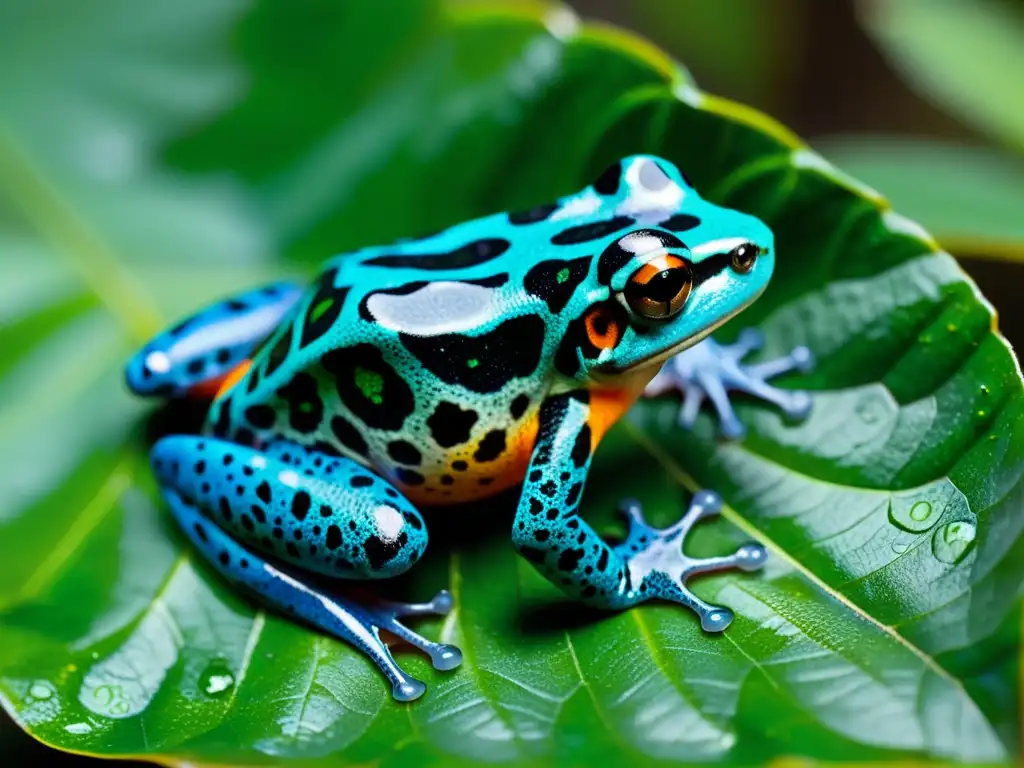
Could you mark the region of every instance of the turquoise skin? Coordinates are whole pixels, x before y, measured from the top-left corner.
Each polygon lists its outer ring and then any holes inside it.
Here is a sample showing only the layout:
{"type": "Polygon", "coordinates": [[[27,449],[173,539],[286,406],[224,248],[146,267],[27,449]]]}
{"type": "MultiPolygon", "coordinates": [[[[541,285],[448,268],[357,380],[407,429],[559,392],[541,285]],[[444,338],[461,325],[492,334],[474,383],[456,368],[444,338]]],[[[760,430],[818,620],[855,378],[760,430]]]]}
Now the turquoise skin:
{"type": "Polygon", "coordinates": [[[511,537],[519,552],[568,595],[599,608],[622,609],[655,597],[691,606],[707,631],[723,631],[733,617],[729,609],[704,603],[684,585],[690,575],[728,568],[757,569],[765,560],[765,548],[749,543],[730,556],[695,561],[683,554],[683,540],[694,523],[722,506],[717,493],[698,492],[680,522],[662,531],[647,526],[635,501],[622,505],[631,529],[625,543],[609,546],[577,514],[593,452],[605,432],[649,386],[686,392],[685,414],[706,395],[725,417],[727,388],[745,389],[804,414],[806,402],[788,407],[763,379],[805,364],[810,355],[794,355],[761,372],[741,366],[735,349],[715,346],[708,364],[662,367],[709,334],[756,299],[771,279],[774,263],[773,234],[759,219],[704,201],[674,165],[657,157],[635,154],[615,164],[582,191],[523,213],[498,214],[459,224],[430,237],[335,256],[309,288],[278,283],[231,298],[190,317],[146,345],[126,368],[129,387],[140,395],[172,396],[216,390],[203,436],[169,435],[153,446],[152,463],[165,497],[185,533],[221,574],[276,607],[355,644],[381,666],[399,700],[416,699],[425,687],[399,669],[377,633],[384,628],[427,652],[438,669],[453,669],[461,659],[458,649],[429,642],[398,621],[404,616],[445,612],[451,606],[447,592],[422,605],[364,603],[320,591],[308,574],[354,580],[386,579],[406,571],[423,555],[429,537],[418,507],[469,502],[522,485],[511,537]]]}

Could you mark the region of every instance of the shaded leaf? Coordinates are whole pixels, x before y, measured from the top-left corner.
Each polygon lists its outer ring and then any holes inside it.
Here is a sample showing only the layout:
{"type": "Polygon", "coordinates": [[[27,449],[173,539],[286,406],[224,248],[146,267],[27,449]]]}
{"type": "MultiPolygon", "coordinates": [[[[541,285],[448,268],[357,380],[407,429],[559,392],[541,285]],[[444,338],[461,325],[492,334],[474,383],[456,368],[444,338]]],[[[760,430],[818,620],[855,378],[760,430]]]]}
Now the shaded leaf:
{"type": "Polygon", "coordinates": [[[988,255],[1017,261],[1024,260],[1024,165],[1020,159],[991,149],[894,136],[851,136],[822,137],[814,142],[816,148],[844,170],[877,189],[883,190],[896,208],[929,228],[947,248],[959,255],[988,255]]]}
{"type": "Polygon", "coordinates": [[[1024,150],[1024,87],[1018,74],[1024,70],[1024,6],[1011,0],[860,0],[860,17],[867,31],[908,82],[937,105],[982,132],[1016,150],[1024,150]]]}

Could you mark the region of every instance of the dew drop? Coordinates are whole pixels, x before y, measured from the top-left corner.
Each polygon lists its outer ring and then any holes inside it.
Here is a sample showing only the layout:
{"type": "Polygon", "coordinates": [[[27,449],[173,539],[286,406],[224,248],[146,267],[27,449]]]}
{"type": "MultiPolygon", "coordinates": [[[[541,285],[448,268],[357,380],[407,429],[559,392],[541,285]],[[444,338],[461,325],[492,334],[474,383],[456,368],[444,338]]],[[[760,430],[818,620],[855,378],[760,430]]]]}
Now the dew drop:
{"type": "Polygon", "coordinates": [[[964,520],[945,524],[937,530],[933,536],[932,547],[935,557],[942,562],[953,564],[962,559],[970,548],[976,538],[976,527],[971,523],[964,520]]]}
{"type": "Polygon", "coordinates": [[[92,727],[89,723],[83,722],[69,724],[64,727],[65,731],[72,734],[81,735],[90,733],[92,731],[92,727]]]}
{"type": "Polygon", "coordinates": [[[217,660],[208,664],[199,678],[199,688],[209,696],[219,696],[230,690],[235,682],[234,677],[223,661],[217,660]]]}
{"type": "Polygon", "coordinates": [[[912,532],[922,532],[928,530],[937,522],[938,518],[932,503],[926,500],[909,500],[896,497],[890,503],[889,512],[890,522],[901,529],[912,532]]]}
{"type": "Polygon", "coordinates": [[[923,521],[928,519],[932,513],[932,506],[930,502],[926,501],[917,501],[911,508],[909,514],[910,518],[916,521],[923,521]]]}
{"type": "Polygon", "coordinates": [[[988,395],[990,391],[987,385],[982,384],[981,386],[980,384],[980,391],[982,395],[988,395]]]}
{"type": "Polygon", "coordinates": [[[874,393],[869,392],[864,394],[858,401],[854,407],[855,412],[860,419],[866,424],[873,424],[884,418],[885,410],[885,402],[874,393]]]}
{"type": "Polygon", "coordinates": [[[896,540],[892,542],[891,547],[894,553],[901,555],[908,551],[909,547],[909,542],[896,540]]]}
{"type": "Polygon", "coordinates": [[[44,681],[39,681],[32,684],[28,692],[29,696],[36,700],[43,701],[47,700],[53,696],[53,690],[50,685],[50,684],[44,681]]]}

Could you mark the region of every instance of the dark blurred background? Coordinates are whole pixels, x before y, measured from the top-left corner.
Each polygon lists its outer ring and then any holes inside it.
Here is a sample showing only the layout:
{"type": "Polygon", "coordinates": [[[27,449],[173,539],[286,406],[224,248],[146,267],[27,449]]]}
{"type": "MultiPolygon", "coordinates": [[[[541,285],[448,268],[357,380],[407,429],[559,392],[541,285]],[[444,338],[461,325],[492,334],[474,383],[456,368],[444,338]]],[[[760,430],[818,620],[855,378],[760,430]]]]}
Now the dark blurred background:
{"type": "MultiPolygon", "coordinates": [[[[755,106],[788,126],[845,171],[883,192],[900,212],[923,223],[960,262],[1000,313],[1000,329],[1015,345],[1024,342],[1024,313],[1017,312],[1014,301],[1024,270],[1024,39],[1024,0],[627,0],[572,0],[568,3],[585,18],[606,20],[641,34],[686,64],[701,88],[755,106]]],[[[99,762],[42,748],[0,715],[0,766],[47,765],[82,766],[99,762]]]]}

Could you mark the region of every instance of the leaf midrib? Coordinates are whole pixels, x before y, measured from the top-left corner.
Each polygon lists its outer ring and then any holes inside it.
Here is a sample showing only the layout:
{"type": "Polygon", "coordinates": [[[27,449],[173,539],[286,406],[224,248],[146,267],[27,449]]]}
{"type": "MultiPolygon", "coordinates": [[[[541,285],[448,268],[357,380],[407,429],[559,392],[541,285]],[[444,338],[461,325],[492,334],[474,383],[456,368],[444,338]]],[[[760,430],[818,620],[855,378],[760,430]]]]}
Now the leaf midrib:
{"type": "Polygon", "coordinates": [[[107,516],[132,484],[133,474],[128,468],[132,461],[124,455],[119,462],[115,465],[65,533],[51,549],[49,554],[27,578],[18,593],[16,602],[24,602],[36,596],[51,584],[63,566],[85,539],[107,516]]]}

